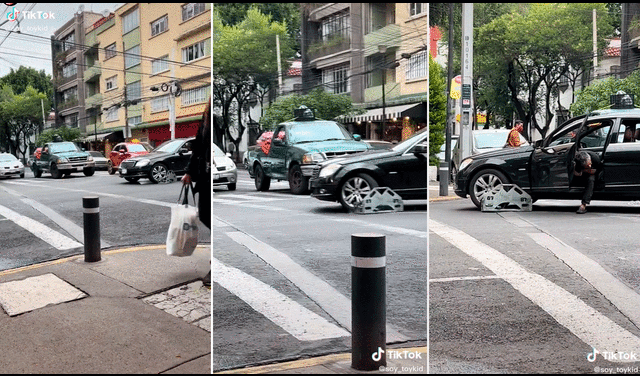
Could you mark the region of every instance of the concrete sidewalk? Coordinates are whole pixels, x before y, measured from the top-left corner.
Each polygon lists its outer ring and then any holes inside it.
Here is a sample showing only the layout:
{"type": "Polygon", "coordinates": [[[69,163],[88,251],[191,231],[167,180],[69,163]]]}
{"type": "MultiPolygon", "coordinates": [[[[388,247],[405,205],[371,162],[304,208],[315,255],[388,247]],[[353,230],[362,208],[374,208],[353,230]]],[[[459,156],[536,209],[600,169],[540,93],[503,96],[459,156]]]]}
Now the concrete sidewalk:
{"type": "Polygon", "coordinates": [[[192,256],[183,258],[167,256],[164,245],[155,245],[105,250],[101,251],[101,261],[86,263],[82,255],[0,272],[0,346],[2,350],[0,369],[2,373],[211,373],[211,289],[203,286],[200,279],[210,270],[210,244],[198,247],[192,256]]]}
{"type": "Polygon", "coordinates": [[[452,200],[458,199],[462,198],[455,194],[454,190],[452,185],[450,184],[447,189],[447,195],[443,196],[440,196],[440,183],[436,181],[430,181],[429,184],[429,202],[437,201],[452,200]]]}

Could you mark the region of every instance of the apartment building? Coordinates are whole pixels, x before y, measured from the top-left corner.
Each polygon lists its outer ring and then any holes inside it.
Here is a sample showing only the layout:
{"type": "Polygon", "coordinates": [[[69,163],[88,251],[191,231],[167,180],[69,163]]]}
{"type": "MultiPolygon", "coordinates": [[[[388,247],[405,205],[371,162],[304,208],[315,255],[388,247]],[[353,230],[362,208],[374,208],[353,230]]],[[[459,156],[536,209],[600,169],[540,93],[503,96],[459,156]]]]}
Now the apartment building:
{"type": "Polygon", "coordinates": [[[365,110],[365,114],[341,119],[351,132],[361,134],[365,139],[400,141],[426,125],[428,85],[428,3],[323,3],[302,6],[302,84],[304,93],[318,86],[332,93],[350,95],[354,103],[365,110]]]}
{"type": "Polygon", "coordinates": [[[118,8],[114,13],[104,16],[86,29],[85,72],[86,97],[85,106],[89,120],[85,142],[104,142],[104,151],[108,153],[115,142],[132,139],[148,142],[155,147],[168,139],[194,136],[202,119],[203,112],[210,97],[211,87],[211,3],[127,3],[118,8]]]}

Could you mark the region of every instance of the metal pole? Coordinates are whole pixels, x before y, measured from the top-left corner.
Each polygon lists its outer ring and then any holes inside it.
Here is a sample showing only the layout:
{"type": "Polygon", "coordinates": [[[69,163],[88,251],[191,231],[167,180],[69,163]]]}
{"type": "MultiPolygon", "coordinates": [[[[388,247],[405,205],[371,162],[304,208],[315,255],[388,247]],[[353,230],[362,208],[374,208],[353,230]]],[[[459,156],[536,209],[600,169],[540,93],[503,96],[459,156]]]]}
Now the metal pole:
{"type": "Polygon", "coordinates": [[[453,77],[453,3],[449,3],[449,26],[448,37],[449,41],[448,56],[448,66],[447,81],[448,85],[447,96],[446,115],[445,138],[445,166],[440,166],[440,183],[439,196],[448,196],[448,187],[449,183],[451,160],[451,143],[452,129],[451,125],[454,118],[451,112],[451,88],[453,77]]]}
{"type": "Polygon", "coordinates": [[[175,93],[177,89],[176,88],[175,82],[174,80],[171,84],[170,92],[169,97],[170,102],[169,107],[169,111],[170,111],[169,115],[171,136],[171,140],[175,140],[175,93]]]}
{"type": "Polygon", "coordinates": [[[378,370],[382,366],[386,366],[386,309],[385,276],[386,264],[385,235],[368,233],[369,234],[351,234],[352,269],[352,368],[365,371],[378,370]]]}
{"type": "Polygon", "coordinates": [[[279,36],[280,35],[276,34],[276,50],[277,54],[278,76],[278,96],[282,96],[283,82],[282,70],[281,61],[280,44],[279,40],[279,36]]]}
{"type": "Polygon", "coordinates": [[[473,76],[473,3],[462,3],[462,37],[461,74],[462,78],[461,93],[461,129],[459,141],[462,160],[471,155],[472,146],[473,104],[473,92],[472,88],[473,76]]]}
{"type": "Polygon", "coordinates": [[[83,197],[83,209],[84,231],[84,262],[96,262],[101,260],[100,249],[100,231],[99,208],[99,197],[95,196],[83,197]]]}

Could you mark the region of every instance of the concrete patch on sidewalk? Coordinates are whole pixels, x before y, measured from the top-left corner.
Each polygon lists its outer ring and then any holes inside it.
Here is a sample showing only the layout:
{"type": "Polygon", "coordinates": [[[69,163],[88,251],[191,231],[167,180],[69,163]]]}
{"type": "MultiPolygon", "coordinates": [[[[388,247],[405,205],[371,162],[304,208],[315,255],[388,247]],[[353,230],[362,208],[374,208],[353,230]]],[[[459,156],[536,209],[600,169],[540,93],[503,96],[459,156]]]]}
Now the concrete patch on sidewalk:
{"type": "Polygon", "coordinates": [[[150,304],[168,313],[180,318],[211,333],[211,290],[203,285],[201,281],[197,281],[168,290],[142,299],[146,303],[150,304]]]}
{"type": "Polygon", "coordinates": [[[9,316],[15,316],[27,312],[42,308],[48,305],[53,305],[80,299],[89,296],[51,273],[42,275],[28,278],[23,280],[0,283],[0,305],[9,316]]]}

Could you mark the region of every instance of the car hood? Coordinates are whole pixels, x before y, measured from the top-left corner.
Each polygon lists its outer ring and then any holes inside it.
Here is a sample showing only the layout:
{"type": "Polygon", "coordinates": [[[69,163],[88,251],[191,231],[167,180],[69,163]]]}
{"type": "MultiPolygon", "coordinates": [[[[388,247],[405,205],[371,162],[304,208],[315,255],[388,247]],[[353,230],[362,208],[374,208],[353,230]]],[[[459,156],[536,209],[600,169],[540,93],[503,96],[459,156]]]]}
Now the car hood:
{"type": "Polygon", "coordinates": [[[474,159],[486,158],[497,157],[502,157],[511,155],[526,154],[530,154],[534,150],[534,146],[526,145],[528,146],[516,147],[512,148],[512,147],[501,148],[493,149],[490,151],[480,153],[470,156],[474,159]]]}
{"type": "Polygon", "coordinates": [[[344,165],[348,164],[368,162],[369,161],[387,158],[400,154],[400,152],[386,149],[372,149],[366,151],[362,153],[341,157],[335,158],[328,161],[324,162],[324,164],[337,163],[344,165]]]}
{"type": "Polygon", "coordinates": [[[229,157],[225,156],[216,156],[212,157],[214,158],[213,162],[215,166],[227,166],[230,168],[233,164],[233,162],[229,157]]]}
{"type": "Polygon", "coordinates": [[[294,147],[298,148],[307,152],[328,152],[351,151],[365,151],[369,149],[369,146],[363,142],[359,141],[345,140],[331,140],[329,141],[323,141],[300,143],[293,144],[294,147]]]}
{"type": "Polygon", "coordinates": [[[172,154],[165,152],[151,152],[147,153],[127,158],[127,160],[132,161],[138,161],[144,159],[156,160],[165,158],[174,154],[172,154]]]}
{"type": "Polygon", "coordinates": [[[85,152],[57,152],[53,154],[56,156],[68,158],[83,157],[88,157],[91,155],[85,152]]]}
{"type": "Polygon", "coordinates": [[[8,168],[19,167],[21,166],[21,162],[17,161],[1,161],[0,163],[0,167],[3,168],[8,168]]]}

